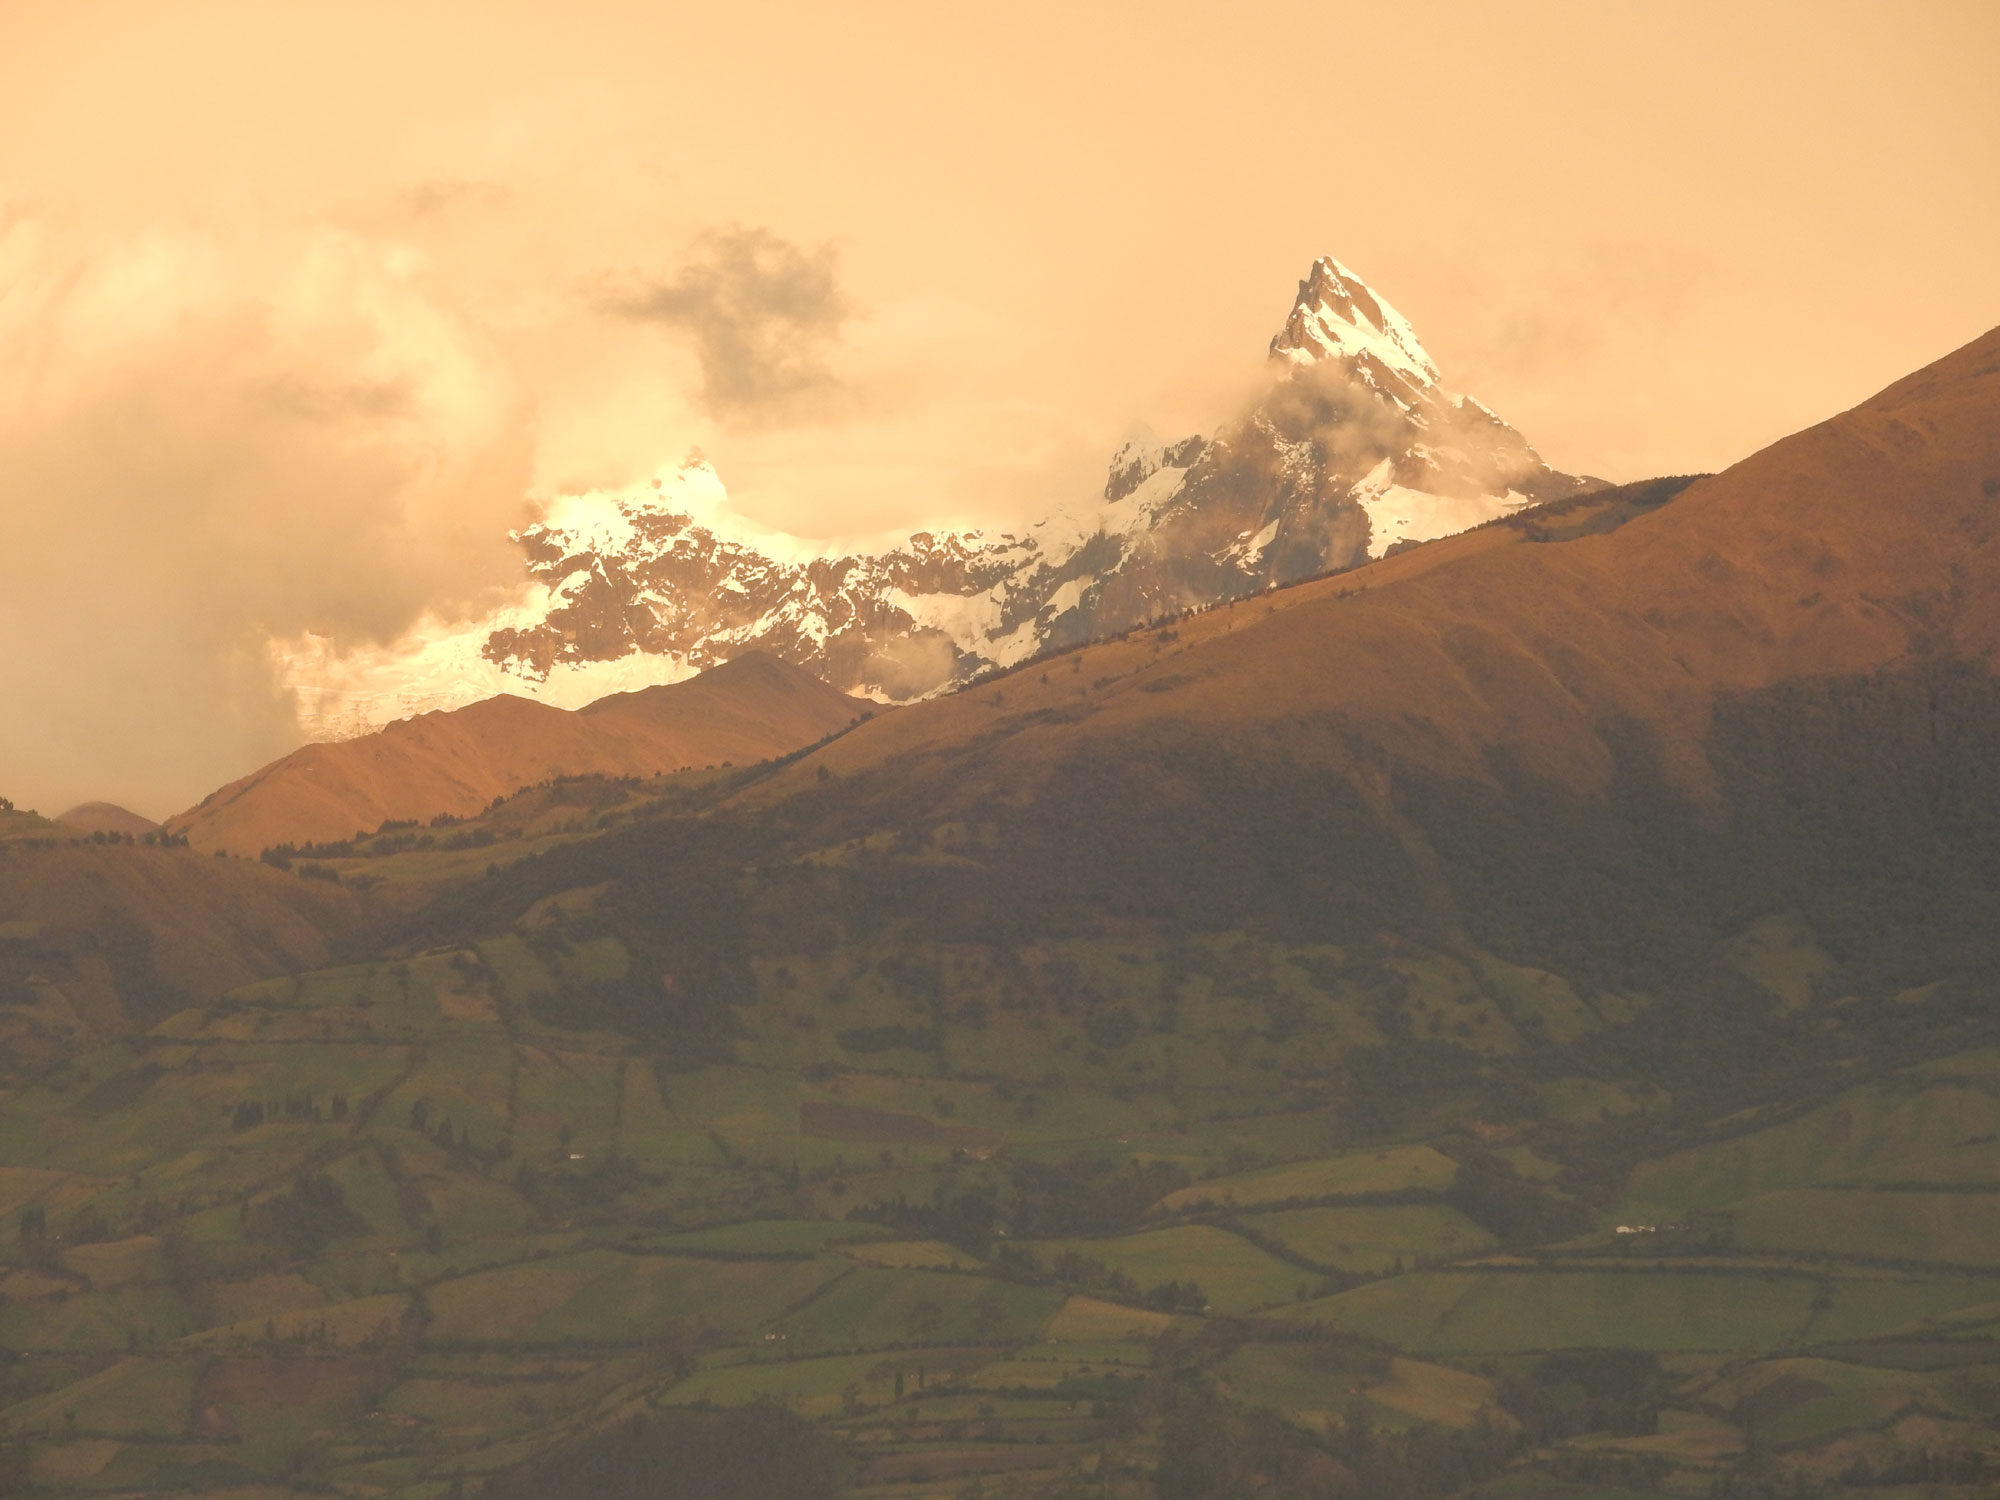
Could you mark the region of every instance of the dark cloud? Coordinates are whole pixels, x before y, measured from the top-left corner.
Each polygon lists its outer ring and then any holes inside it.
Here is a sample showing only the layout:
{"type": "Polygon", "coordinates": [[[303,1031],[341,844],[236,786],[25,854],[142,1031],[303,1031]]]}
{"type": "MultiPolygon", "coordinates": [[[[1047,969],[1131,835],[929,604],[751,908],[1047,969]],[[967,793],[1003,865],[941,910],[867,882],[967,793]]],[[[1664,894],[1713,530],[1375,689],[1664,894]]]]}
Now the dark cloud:
{"type": "Polygon", "coordinates": [[[826,361],[853,309],[839,284],[835,252],[829,245],[807,250],[763,228],[733,227],[705,232],[695,241],[695,255],[668,280],[626,287],[603,298],[604,307],[620,316],[668,325],[689,337],[702,369],[704,401],[717,416],[738,420],[767,420],[795,411],[803,399],[831,392],[839,383],[826,361]]]}

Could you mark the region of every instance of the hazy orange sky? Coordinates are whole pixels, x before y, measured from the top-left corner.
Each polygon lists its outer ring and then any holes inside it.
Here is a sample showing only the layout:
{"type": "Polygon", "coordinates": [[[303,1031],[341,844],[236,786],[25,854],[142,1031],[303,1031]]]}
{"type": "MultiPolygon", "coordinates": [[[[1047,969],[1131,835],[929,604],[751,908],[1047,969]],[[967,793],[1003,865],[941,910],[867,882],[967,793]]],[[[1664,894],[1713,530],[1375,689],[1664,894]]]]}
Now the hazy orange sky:
{"type": "Polygon", "coordinates": [[[503,535],[532,497],[588,482],[629,480],[700,446],[752,515],[811,534],[1025,513],[1043,496],[1090,489],[1133,418],[1171,434],[1214,427],[1252,377],[1311,257],[1333,252],[1409,315],[1453,387],[1479,394],[1561,467],[1619,478],[1716,467],[1850,403],[2000,321],[2000,4],[1016,5],[1008,6],[311,3],[0,3],[0,518],[9,558],[0,614],[0,792],[49,809],[103,795],[160,815],[289,747],[295,736],[262,642],[312,627],[356,645],[492,598],[516,577],[503,535]]]}

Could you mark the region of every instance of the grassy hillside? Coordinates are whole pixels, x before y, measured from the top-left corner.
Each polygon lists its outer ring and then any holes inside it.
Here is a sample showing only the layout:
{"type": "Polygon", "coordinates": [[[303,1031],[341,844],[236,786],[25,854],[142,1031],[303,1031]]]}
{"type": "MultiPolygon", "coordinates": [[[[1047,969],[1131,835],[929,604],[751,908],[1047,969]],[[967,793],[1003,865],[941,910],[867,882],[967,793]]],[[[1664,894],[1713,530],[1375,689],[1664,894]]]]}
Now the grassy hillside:
{"type": "Polygon", "coordinates": [[[266,849],[348,840],[388,823],[447,823],[463,819],[525,786],[566,775],[651,776],[694,767],[746,765],[790,753],[847,728],[873,707],[845,696],[801,668],[752,652],[684,682],[609,695],[573,713],[523,697],[501,695],[456,710],[425,713],[353,739],[308,745],[209,795],[201,804],[170,819],[167,827],[197,848],[254,857],[266,849]]]}

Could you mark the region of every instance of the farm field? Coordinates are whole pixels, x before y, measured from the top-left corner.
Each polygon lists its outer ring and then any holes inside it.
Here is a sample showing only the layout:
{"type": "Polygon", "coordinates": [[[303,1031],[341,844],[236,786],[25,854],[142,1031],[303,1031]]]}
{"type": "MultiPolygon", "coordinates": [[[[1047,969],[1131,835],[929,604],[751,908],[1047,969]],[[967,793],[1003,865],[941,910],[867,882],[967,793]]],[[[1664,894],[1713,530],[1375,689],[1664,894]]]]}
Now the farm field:
{"type": "Polygon", "coordinates": [[[1821,1285],[1813,1276],[1745,1272],[1518,1270],[1511,1272],[1425,1272],[1388,1280],[1303,1305],[1299,1313],[1339,1329],[1430,1354],[1497,1354],[1566,1348],[1748,1352],[1785,1347],[1822,1325],[1848,1339],[1884,1334],[1939,1305],[1977,1296],[1973,1289],[1853,1282],[1836,1284],[1830,1309],[1813,1308],[1821,1285]]]}
{"type": "Polygon", "coordinates": [[[1084,1240],[1035,1244],[1028,1248],[1052,1262],[1065,1253],[1100,1261],[1142,1288],[1152,1288],[1170,1281],[1199,1283],[1207,1309],[1223,1313],[1244,1313],[1294,1300],[1296,1289],[1310,1281],[1310,1274],[1278,1260],[1241,1237],[1210,1226],[1188,1225],[1106,1240],[1084,1240]]]}
{"type": "Polygon", "coordinates": [[[1491,1233],[1448,1206],[1439,1203],[1346,1208],[1334,1207],[1287,1210],[1256,1215],[1249,1221],[1258,1232],[1270,1236],[1301,1255],[1344,1271],[1377,1274],[1391,1270],[1414,1269],[1421,1263],[1457,1259],[1492,1248],[1497,1243],[1491,1233]]]}
{"type": "Polygon", "coordinates": [[[1797,1189],[1753,1196],[1732,1205],[1729,1211],[1733,1243],[1740,1248],[1948,1266],[2000,1266],[2000,1192],[1797,1189]]]}
{"type": "Polygon", "coordinates": [[[1321,1160],[1290,1163],[1232,1177],[1215,1178],[1180,1189],[1160,1201],[1160,1210],[1179,1213],[1197,1205],[1231,1206],[1248,1208],[1297,1200],[1411,1192],[1437,1192],[1449,1187],[1456,1173],[1456,1164],[1432,1148],[1419,1145],[1343,1155],[1321,1160]]]}
{"type": "MultiPolygon", "coordinates": [[[[1895,1452],[1917,1428],[1970,1452],[2000,1410],[2000,1223],[1991,1210],[1999,1049],[1944,1055],[1763,1116],[1753,1111],[1674,1137],[1651,1124],[1667,1095],[1651,1082],[1602,1078],[1534,1049],[1588,1046],[1645,1007],[1494,956],[1391,944],[1292,944],[1235,930],[1165,943],[1067,936],[1001,960],[984,945],[765,954],[750,970],[738,1031],[681,1051],[621,1032],[609,1010],[653,929],[598,930],[602,879],[542,893],[506,927],[216,995],[0,1093],[0,1341],[10,1352],[0,1445],[51,1495],[228,1491],[455,1500],[575,1435],[653,1422],[798,1421],[838,1446],[844,1493],[886,1500],[1029,1495],[1066,1483],[1139,1500],[1183,1432],[1234,1432],[1261,1412],[1327,1462],[1486,1475],[1465,1497],[1639,1494],[1582,1474],[1653,1475],[1695,1495],[1756,1453],[1803,1466],[1895,1452]],[[1486,1457],[1504,1443],[1546,1468],[1542,1490],[1486,1457]],[[1626,1132],[1622,1157],[1594,1154],[1605,1130],[1626,1132]]],[[[1731,959],[1783,1006],[1811,996],[1817,950],[1772,925],[1731,959]]]]}

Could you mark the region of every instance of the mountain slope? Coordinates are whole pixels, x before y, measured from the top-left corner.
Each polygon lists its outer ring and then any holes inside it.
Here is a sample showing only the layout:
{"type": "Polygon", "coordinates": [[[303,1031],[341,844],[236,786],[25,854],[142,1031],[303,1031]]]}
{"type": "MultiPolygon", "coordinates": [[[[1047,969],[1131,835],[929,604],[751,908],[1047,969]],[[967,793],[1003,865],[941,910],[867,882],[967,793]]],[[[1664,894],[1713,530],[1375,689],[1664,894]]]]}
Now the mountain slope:
{"type": "MultiPolygon", "coordinates": [[[[899,793],[935,783],[942,798],[965,798],[972,782],[1009,781],[1077,753],[1106,754],[1111,742],[1179,736],[1274,737],[1271,743],[1351,770],[1403,761],[1440,774],[1483,776],[1494,752],[1580,792],[1604,787],[1612,768],[1607,732],[1624,723],[1646,726],[1681,785],[1699,791],[1712,777],[1702,746],[1718,698],[1796,679],[1854,674],[1942,653],[1987,663],[2000,632],[2000,335],[1997,330],[1847,413],[1778,443],[1613,532],[1543,545],[1526,519],[1460,536],[1345,574],[1181,621],[1172,632],[1105,644],[867,727],[814,758],[842,775],[897,761],[899,793]]],[[[817,770],[803,765],[757,795],[779,796],[817,770]]]]}
{"type": "Polygon", "coordinates": [[[1514,430],[1476,401],[1449,391],[1405,318],[1336,260],[1315,261],[1270,349],[1266,386],[1249,408],[1211,434],[1167,444],[1139,431],[1114,454],[1102,496],[1056,508],[1014,534],[940,529],[865,541],[813,542],[751,526],[730,510],[719,476],[699,460],[629,489],[563,497],[518,537],[535,590],[527,602],[463,630],[366,659],[331,660],[308,641],[289,646],[284,660],[309,728],[321,737],[351,733],[396,716],[505,690],[571,705],[616,688],[675,678],[755,646],[807,667],[846,690],[895,701],[920,697],[1041,653],[1118,633],[1140,623],[1356,565],[1397,545],[1450,534],[1529,504],[1575,494],[1590,483],[1552,471],[1514,430]]]}
{"type": "Polygon", "coordinates": [[[0,1071],[13,1072],[144,1025],[181,1006],[208,1001],[237,985],[329,962],[331,942],[360,926],[361,913],[352,894],[323,882],[306,882],[257,865],[196,855],[187,849],[93,844],[61,826],[0,840],[0,1071]]]}
{"type": "Polygon", "coordinates": [[[216,792],[167,824],[198,848],[252,854],[274,845],[334,841],[394,821],[466,816],[525,785],[564,775],[642,776],[714,763],[746,764],[795,751],[849,725],[868,709],[802,670],[755,652],[682,683],[609,696],[574,712],[506,694],[454,711],[429,713],[356,740],[310,745],[216,792]]]}

